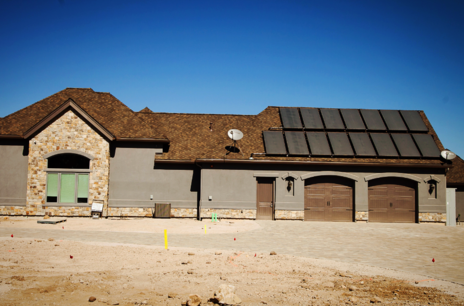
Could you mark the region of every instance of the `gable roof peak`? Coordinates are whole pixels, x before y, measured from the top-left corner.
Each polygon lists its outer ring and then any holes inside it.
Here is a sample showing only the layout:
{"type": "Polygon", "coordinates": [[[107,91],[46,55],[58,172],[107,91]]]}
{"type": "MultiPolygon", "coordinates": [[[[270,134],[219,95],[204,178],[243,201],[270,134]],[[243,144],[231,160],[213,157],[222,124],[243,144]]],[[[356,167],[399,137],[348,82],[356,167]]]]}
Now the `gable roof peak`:
{"type": "Polygon", "coordinates": [[[138,112],[142,113],[154,113],[152,110],[147,107],[146,107],[138,112]]]}

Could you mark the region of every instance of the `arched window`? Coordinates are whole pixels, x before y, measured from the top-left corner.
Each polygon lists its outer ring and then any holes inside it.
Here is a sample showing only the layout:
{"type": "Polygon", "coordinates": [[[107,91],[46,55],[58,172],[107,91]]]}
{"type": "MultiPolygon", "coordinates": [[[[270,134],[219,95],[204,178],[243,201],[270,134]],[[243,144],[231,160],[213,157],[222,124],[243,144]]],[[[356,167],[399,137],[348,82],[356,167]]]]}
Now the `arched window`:
{"type": "Polygon", "coordinates": [[[47,187],[46,202],[49,203],[65,204],[88,203],[89,178],[90,166],[90,159],[82,155],[70,153],[64,153],[48,157],[47,178],[47,187]]]}
{"type": "Polygon", "coordinates": [[[53,168],[74,169],[89,169],[90,161],[87,157],[81,155],[75,154],[66,153],[57,155],[48,158],[48,168],[53,168]]]}

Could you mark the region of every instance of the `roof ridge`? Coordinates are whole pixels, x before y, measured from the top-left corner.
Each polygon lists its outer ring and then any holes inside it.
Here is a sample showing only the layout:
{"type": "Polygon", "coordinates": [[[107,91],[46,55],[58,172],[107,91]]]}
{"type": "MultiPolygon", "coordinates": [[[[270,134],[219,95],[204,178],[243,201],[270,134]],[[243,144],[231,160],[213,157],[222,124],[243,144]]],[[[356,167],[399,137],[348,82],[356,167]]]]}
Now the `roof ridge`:
{"type": "MultiPolygon", "coordinates": [[[[238,114],[220,114],[202,113],[187,113],[161,112],[152,112],[148,114],[152,114],[153,115],[158,114],[179,115],[191,115],[210,116],[250,116],[258,116],[255,114],[250,115],[238,114]]],[[[139,111],[139,113],[141,112],[143,111],[139,111]]]]}
{"type": "Polygon", "coordinates": [[[147,107],[143,108],[143,109],[139,111],[139,113],[142,112],[153,113],[153,112],[150,108],[147,107]]]}

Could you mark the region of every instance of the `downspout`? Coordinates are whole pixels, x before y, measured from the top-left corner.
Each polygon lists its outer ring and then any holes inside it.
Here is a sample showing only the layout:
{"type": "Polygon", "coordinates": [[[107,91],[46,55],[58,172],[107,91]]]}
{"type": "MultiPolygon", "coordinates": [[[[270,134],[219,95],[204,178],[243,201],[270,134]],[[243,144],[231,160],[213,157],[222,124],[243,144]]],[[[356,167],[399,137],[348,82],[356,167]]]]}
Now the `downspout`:
{"type": "Polygon", "coordinates": [[[203,167],[199,163],[195,161],[195,165],[200,169],[200,186],[198,208],[197,216],[197,220],[201,221],[202,220],[201,215],[202,200],[203,184],[203,167]]]}

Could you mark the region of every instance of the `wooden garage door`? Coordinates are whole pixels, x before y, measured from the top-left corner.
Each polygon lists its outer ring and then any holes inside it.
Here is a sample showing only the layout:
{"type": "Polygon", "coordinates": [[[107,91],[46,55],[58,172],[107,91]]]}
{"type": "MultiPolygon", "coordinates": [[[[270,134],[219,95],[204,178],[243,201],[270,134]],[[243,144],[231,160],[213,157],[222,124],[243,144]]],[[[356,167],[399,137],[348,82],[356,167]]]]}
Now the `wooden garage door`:
{"type": "Polygon", "coordinates": [[[412,181],[400,178],[385,178],[371,181],[368,188],[369,206],[369,222],[407,223],[414,223],[416,220],[416,183],[412,181]]]}
{"type": "Polygon", "coordinates": [[[274,195],[274,184],[275,178],[257,178],[257,209],[256,220],[273,220],[274,195]]]}
{"type": "Polygon", "coordinates": [[[344,221],[348,222],[353,221],[353,192],[352,181],[339,177],[327,176],[325,177],[319,177],[308,179],[305,183],[305,202],[304,221],[344,221]]]}

